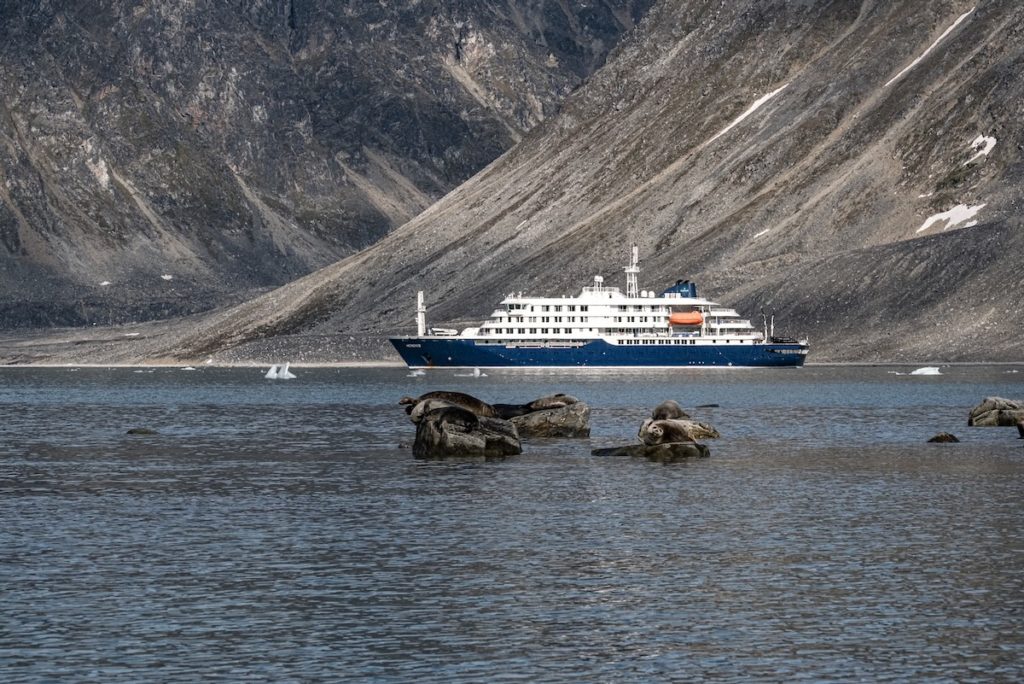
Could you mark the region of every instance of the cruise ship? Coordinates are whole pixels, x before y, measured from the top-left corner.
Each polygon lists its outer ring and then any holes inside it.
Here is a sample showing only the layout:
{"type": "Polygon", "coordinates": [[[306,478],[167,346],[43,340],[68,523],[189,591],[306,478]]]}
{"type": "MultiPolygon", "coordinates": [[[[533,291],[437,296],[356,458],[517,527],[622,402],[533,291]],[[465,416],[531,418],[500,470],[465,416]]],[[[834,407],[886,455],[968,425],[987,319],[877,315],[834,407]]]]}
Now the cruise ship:
{"type": "Polygon", "coordinates": [[[409,368],[587,367],[802,366],[809,349],[808,341],[775,336],[772,318],[764,316],[760,330],[733,310],[698,296],[695,282],[681,281],[659,293],[638,289],[638,250],[634,245],[629,266],[625,267],[626,291],[607,286],[599,275],[575,297],[536,297],[515,293],[507,295],[488,320],[479,326],[463,329],[427,328],[423,291],[417,293],[417,336],[389,338],[409,368]]]}

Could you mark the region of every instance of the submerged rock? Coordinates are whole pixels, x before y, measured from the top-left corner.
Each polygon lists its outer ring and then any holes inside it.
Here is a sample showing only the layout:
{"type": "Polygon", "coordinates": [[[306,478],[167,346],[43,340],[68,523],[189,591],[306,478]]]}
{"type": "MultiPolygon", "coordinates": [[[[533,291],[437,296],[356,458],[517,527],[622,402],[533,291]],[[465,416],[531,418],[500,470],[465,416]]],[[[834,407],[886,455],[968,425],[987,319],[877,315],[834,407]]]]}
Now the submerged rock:
{"type": "Polygon", "coordinates": [[[516,427],[520,437],[543,438],[585,438],[590,436],[590,408],[585,402],[573,401],[560,407],[534,411],[512,417],[511,421],[516,427]]]}
{"type": "Polygon", "coordinates": [[[960,440],[953,434],[945,432],[940,432],[928,440],[929,443],[958,443],[960,440]]]}
{"type": "Polygon", "coordinates": [[[1020,421],[1024,420],[1024,402],[1017,400],[1011,400],[999,397],[988,397],[970,411],[967,426],[1004,426],[1009,427],[1014,426],[1020,421]]]}
{"type": "Polygon", "coordinates": [[[646,458],[653,461],[662,462],[671,462],[693,458],[705,458],[710,456],[710,449],[705,445],[692,442],[679,442],[675,443],[665,443],[654,445],[629,445],[618,447],[595,449],[591,451],[592,455],[602,457],[625,457],[646,458]]]}
{"type": "Polygon", "coordinates": [[[518,434],[515,427],[511,422],[497,418],[479,416],[464,408],[455,406],[446,406],[423,413],[419,421],[413,448],[414,457],[424,459],[458,457],[502,457],[519,454],[522,450],[518,434]]]}
{"type": "Polygon", "coordinates": [[[158,435],[159,433],[155,430],[148,428],[132,428],[127,430],[126,434],[131,435],[158,435]]]}

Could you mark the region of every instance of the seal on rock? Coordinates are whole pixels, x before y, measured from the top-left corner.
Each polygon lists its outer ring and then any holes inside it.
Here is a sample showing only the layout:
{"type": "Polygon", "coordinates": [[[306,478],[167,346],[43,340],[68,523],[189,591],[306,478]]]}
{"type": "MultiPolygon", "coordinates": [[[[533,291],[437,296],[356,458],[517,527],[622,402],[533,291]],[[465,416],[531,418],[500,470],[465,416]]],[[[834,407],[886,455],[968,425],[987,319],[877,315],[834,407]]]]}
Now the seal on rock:
{"type": "Polygon", "coordinates": [[[642,424],[638,436],[646,445],[653,445],[669,443],[690,442],[694,441],[691,436],[689,426],[681,421],[675,419],[649,420],[642,424]]]}
{"type": "Polygon", "coordinates": [[[573,404],[578,403],[578,399],[570,395],[562,393],[539,398],[532,401],[525,405],[529,412],[559,408],[573,404]]]}
{"type": "Polygon", "coordinates": [[[420,403],[426,400],[440,400],[450,405],[462,407],[479,416],[488,417],[498,417],[497,411],[489,404],[466,393],[450,391],[431,391],[415,399],[407,396],[400,399],[399,404],[406,405],[406,411],[410,416],[414,408],[420,403]]]}
{"type": "Polygon", "coordinates": [[[670,419],[677,419],[682,418],[687,419],[691,417],[682,409],[679,403],[673,400],[665,400],[652,411],[652,419],[656,421],[670,419]]]}

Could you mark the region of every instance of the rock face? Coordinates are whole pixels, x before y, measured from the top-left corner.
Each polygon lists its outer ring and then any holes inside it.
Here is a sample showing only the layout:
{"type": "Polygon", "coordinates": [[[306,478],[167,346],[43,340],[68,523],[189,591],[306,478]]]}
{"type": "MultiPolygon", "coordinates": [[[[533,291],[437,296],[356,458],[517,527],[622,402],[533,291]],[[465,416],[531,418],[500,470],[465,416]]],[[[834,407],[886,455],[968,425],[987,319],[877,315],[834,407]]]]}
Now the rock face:
{"type": "Polygon", "coordinates": [[[476,457],[499,458],[522,453],[518,435],[512,423],[501,419],[478,416],[467,410],[457,407],[443,407],[426,412],[418,423],[412,452],[416,458],[427,459],[458,457],[476,457]]]}
{"type": "MultiPolygon", "coordinates": [[[[532,127],[555,113],[562,99],[603,62],[613,44],[645,14],[652,0],[614,0],[553,2],[474,0],[404,2],[301,0],[192,1],[54,0],[40,3],[0,2],[0,291],[0,324],[4,327],[120,322],[182,314],[236,301],[261,289],[285,283],[367,246],[416,215],[513,145],[532,127]]],[[[313,305],[303,315],[324,318],[332,308],[313,305]]]]}
{"type": "Polygon", "coordinates": [[[1017,425],[1020,421],[1024,421],[1024,402],[1016,400],[1011,400],[998,397],[988,397],[970,411],[967,426],[1000,426],[1011,427],[1017,425]]]}
{"type": "Polygon", "coordinates": [[[243,360],[265,354],[270,344],[304,349],[306,359],[396,358],[385,342],[387,334],[413,333],[415,292],[426,290],[430,323],[456,328],[488,316],[505,292],[518,291],[555,296],[574,292],[595,274],[621,277],[631,241],[640,243],[642,288],[658,289],[684,277],[696,280],[702,293],[751,317],[762,308],[776,312],[776,331],[811,336],[811,360],[1018,360],[1024,356],[1019,320],[1024,320],[1024,197],[1024,127],[1019,126],[1024,46],[1024,5],[1015,0],[950,0],[938,3],[753,0],[722,2],[660,0],[602,68],[508,153],[369,249],[246,304],[174,327],[138,345],[96,348],[103,360],[161,357],[243,360]]]}
{"type": "Polygon", "coordinates": [[[525,438],[587,438],[590,434],[590,408],[586,403],[577,401],[561,407],[537,410],[517,416],[511,418],[511,422],[515,425],[519,435],[525,438]]]}

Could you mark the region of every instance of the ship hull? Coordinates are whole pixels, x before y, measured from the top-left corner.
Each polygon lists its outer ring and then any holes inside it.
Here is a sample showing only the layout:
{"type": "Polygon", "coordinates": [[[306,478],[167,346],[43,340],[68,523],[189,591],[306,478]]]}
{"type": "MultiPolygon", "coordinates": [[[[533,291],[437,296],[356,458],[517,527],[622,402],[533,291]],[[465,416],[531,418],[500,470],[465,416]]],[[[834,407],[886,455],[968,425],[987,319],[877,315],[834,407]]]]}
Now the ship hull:
{"type": "Polygon", "coordinates": [[[403,337],[389,339],[409,368],[448,367],[452,368],[551,367],[680,367],[703,366],[778,367],[803,365],[808,347],[800,343],[664,345],[653,344],[617,345],[598,340],[574,347],[523,346],[480,344],[471,339],[420,337],[403,337]]]}

